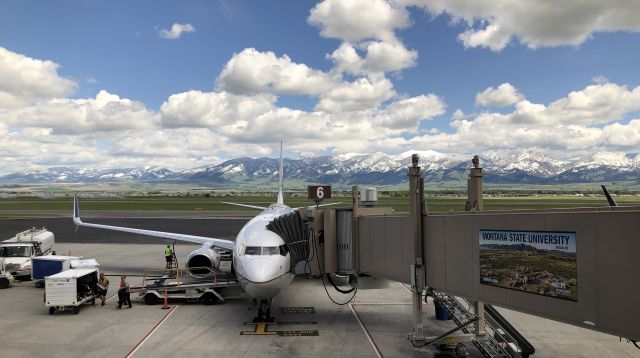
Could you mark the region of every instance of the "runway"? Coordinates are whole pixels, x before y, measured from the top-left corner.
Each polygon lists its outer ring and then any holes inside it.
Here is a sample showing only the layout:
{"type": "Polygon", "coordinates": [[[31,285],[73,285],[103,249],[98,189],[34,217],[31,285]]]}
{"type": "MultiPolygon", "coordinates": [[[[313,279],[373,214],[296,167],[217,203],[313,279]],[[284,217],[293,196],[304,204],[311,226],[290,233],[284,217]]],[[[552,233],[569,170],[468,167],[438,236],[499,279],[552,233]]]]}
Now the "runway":
{"type": "MultiPolygon", "coordinates": [[[[218,238],[233,239],[245,223],[257,213],[248,212],[214,212],[170,211],[89,211],[81,213],[84,221],[103,224],[186,234],[218,238]]],[[[83,227],[76,231],[76,227],[71,218],[71,212],[49,211],[0,211],[0,241],[11,238],[17,233],[33,227],[44,227],[54,233],[56,242],[65,243],[122,243],[153,244],[164,243],[162,239],[144,236],[83,227]],[[15,216],[24,216],[19,219],[15,216]]]]}

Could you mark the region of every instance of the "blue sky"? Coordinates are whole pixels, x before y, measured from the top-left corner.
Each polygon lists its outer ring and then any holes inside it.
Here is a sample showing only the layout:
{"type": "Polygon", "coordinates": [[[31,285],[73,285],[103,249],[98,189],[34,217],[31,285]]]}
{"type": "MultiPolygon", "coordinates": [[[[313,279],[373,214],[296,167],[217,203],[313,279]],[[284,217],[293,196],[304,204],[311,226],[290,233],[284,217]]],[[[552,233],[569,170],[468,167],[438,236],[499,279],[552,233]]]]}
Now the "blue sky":
{"type": "Polygon", "coordinates": [[[234,157],[272,155],[283,137],[289,156],[378,151],[392,155],[412,150],[432,150],[447,153],[517,153],[527,149],[540,150],[559,160],[602,153],[635,161],[640,143],[640,6],[626,1],[568,0],[561,7],[536,1],[480,0],[445,3],[435,0],[387,0],[263,1],[218,1],[4,1],[0,6],[0,74],[6,78],[0,88],[0,148],[8,159],[7,171],[54,165],[88,166],[165,165],[177,170],[234,157]],[[161,33],[177,26],[191,29],[167,39],[161,33]],[[12,142],[30,143],[19,150],[12,142]]]}

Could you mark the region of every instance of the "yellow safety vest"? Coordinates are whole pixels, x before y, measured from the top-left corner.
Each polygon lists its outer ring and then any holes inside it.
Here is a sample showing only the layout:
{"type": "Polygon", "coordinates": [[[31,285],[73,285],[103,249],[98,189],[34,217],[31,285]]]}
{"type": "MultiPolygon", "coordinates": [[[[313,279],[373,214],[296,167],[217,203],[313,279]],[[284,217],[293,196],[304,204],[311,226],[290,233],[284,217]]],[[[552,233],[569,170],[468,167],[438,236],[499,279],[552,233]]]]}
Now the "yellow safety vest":
{"type": "Polygon", "coordinates": [[[170,248],[166,248],[165,251],[165,256],[171,256],[172,254],[172,250],[170,248]]]}

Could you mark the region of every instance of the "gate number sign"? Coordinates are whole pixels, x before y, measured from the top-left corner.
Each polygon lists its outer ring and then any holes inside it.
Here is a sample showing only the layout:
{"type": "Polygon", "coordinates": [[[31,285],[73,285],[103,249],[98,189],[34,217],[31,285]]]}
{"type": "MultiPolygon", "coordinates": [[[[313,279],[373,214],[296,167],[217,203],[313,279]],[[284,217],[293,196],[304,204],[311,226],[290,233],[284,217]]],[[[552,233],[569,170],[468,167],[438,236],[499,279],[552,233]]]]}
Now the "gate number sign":
{"type": "Polygon", "coordinates": [[[331,199],[331,186],[308,186],[308,199],[310,199],[316,201],[321,201],[325,199],[331,199]]]}

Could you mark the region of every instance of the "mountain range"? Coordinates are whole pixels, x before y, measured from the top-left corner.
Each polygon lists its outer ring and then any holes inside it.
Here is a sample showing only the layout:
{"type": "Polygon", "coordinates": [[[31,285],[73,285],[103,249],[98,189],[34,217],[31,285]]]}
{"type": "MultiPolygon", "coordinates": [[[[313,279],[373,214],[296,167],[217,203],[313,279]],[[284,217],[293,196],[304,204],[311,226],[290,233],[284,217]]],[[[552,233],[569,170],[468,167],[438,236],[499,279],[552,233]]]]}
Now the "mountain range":
{"type": "MultiPolygon", "coordinates": [[[[381,153],[365,154],[349,154],[284,160],[286,179],[301,184],[318,183],[340,185],[367,185],[388,186],[401,185],[407,182],[407,167],[411,162],[411,153],[419,153],[426,182],[443,184],[462,183],[467,179],[471,161],[471,155],[447,154],[431,151],[412,151],[393,156],[381,153]]],[[[45,170],[34,170],[0,176],[0,184],[75,183],[134,181],[161,183],[186,183],[210,186],[221,186],[271,185],[277,181],[278,159],[270,158],[250,158],[245,157],[228,160],[220,163],[175,172],[166,168],[154,166],[140,168],[96,169],[61,167],[52,167],[45,170]]],[[[589,157],[565,161],[553,159],[539,151],[528,150],[516,155],[506,155],[490,152],[480,156],[485,175],[485,183],[508,184],[555,184],[588,183],[615,181],[640,181],[640,154],[599,153],[589,157]]]]}

